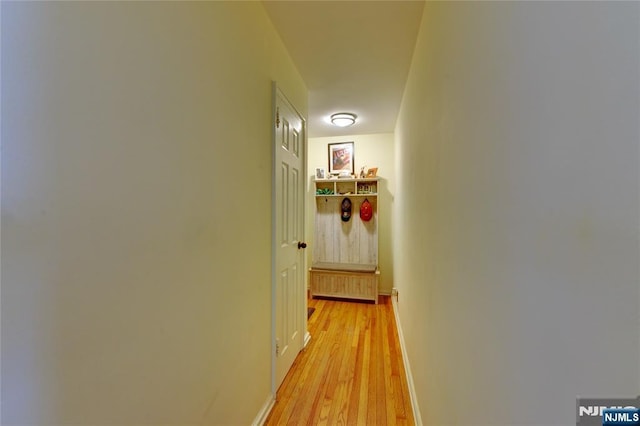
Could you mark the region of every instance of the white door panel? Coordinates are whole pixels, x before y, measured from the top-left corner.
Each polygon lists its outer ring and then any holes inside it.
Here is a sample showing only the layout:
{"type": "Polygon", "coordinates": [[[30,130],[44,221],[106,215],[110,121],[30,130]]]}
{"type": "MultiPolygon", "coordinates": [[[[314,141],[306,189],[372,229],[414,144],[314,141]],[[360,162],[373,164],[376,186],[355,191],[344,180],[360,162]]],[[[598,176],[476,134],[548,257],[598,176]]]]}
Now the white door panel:
{"type": "Polygon", "coordinates": [[[280,91],[276,89],[275,100],[276,118],[275,123],[275,167],[274,180],[275,196],[274,245],[275,255],[274,264],[275,274],[274,285],[275,355],[274,390],[278,388],[299,352],[303,347],[306,328],[304,280],[304,251],[299,246],[303,239],[304,201],[304,143],[305,121],[290,104],[280,91]]]}

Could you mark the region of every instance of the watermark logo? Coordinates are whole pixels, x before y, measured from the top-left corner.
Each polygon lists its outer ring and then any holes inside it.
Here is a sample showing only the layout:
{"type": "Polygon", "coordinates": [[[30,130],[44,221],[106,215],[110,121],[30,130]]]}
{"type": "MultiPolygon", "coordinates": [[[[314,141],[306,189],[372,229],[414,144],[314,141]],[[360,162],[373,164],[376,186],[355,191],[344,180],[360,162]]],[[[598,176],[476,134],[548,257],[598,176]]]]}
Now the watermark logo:
{"type": "Polygon", "coordinates": [[[640,426],[640,395],[634,399],[630,398],[578,398],[576,404],[576,426],[640,426]]]}
{"type": "Polygon", "coordinates": [[[612,409],[611,408],[604,410],[602,425],[605,426],[609,426],[640,425],[640,410],[637,408],[632,408],[612,409]]]}

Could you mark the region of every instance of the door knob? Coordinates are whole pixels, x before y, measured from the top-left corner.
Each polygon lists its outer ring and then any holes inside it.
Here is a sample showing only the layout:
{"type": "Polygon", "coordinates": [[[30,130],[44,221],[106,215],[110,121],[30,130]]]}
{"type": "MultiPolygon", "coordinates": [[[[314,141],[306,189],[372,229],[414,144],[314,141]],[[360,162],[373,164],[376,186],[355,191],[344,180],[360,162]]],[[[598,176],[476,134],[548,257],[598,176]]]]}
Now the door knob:
{"type": "Polygon", "coordinates": [[[298,249],[303,249],[307,247],[307,244],[304,242],[298,242],[298,249]]]}

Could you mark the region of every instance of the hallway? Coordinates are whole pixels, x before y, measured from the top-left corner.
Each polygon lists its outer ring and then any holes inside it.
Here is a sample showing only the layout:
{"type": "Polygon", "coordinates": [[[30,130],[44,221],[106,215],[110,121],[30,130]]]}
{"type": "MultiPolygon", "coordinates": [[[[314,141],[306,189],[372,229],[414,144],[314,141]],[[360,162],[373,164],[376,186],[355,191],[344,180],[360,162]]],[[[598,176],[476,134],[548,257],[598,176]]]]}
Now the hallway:
{"type": "Polygon", "coordinates": [[[300,353],[277,393],[277,401],[265,425],[338,424],[414,425],[414,420],[390,296],[381,296],[378,306],[362,302],[351,302],[323,299],[309,299],[309,306],[316,309],[310,318],[308,326],[312,339],[307,348],[300,353]]]}
{"type": "Polygon", "coordinates": [[[577,396],[635,398],[640,392],[640,126],[640,2],[441,2],[399,1],[1,2],[1,305],[1,425],[261,425],[270,413],[272,424],[321,423],[451,425],[576,425],[577,396]],[[274,176],[285,171],[274,163],[274,126],[284,125],[278,108],[273,108],[273,82],[306,120],[304,182],[306,261],[299,272],[312,265],[314,192],[310,187],[316,169],[332,169],[329,144],[353,142],[353,172],[378,167],[380,293],[401,295],[397,319],[386,302],[380,306],[312,300],[311,341],[278,394],[273,394],[275,250],[274,176]],[[404,336],[414,412],[410,414],[393,324],[396,318],[404,336]],[[357,123],[348,129],[331,126],[330,116],[343,110],[357,115],[357,123]]]}

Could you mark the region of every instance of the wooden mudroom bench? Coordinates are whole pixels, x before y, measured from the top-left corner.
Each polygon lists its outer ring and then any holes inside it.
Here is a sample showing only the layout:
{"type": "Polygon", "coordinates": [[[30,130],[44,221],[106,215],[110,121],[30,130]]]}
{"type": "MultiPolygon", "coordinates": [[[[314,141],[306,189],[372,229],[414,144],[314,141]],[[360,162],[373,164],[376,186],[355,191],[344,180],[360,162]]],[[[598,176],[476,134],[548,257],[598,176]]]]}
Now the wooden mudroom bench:
{"type": "Polygon", "coordinates": [[[376,265],[350,264],[338,263],[319,263],[313,265],[310,269],[310,287],[311,297],[320,296],[345,298],[363,300],[371,300],[378,304],[379,271],[376,265]]]}

